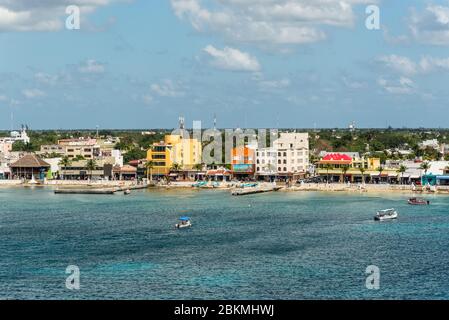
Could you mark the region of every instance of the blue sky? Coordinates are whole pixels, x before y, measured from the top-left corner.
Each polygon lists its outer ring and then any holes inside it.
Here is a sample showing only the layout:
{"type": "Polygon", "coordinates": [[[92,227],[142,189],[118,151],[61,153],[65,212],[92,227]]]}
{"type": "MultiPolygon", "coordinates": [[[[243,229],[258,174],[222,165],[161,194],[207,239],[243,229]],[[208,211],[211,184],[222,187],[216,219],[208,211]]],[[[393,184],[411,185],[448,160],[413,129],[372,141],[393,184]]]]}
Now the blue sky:
{"type": "Polygon", "coordinates": [[[361,127],[447,127],[447,112],[449,104],[449,0],[434,1],[356,0],[219,0],[70,0],[14,1],[0,0],[0,129],[10,129],[12,112],[14,127],[24,122],[34,129],[85,128],[169,128],[176,126],[178,116],[183,115],[188,123],[200,119],[205,127],[210,127],[215,113],[220,127],[345,127],[353,120],[361,127]],[[81,12],[81,30],[66,30],[65,25],[65,7],[72,4],[79,5],[81,12]],[[365,26],[365,7],[375,3],[380,9],[381,30],[368,30],[365,26]]]}

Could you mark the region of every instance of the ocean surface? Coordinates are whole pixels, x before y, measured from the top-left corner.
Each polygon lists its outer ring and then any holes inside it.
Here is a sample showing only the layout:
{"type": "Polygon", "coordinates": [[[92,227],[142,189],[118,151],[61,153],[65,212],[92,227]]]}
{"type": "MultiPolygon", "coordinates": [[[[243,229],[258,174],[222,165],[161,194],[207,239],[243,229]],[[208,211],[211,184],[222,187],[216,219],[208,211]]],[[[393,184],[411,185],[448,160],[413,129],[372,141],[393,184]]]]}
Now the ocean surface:
{"type": "Polygon", "coordinates": [[[232,198],[228,191],[189,190],[133,191],[131,195],[55,195],[50,188],[0,188],[0,299],[449,299],[449,196],[428,196],[432,203],[429,207],[407,206],[408,195],[392,194],[359,194],[280,192],[232,198]],[[65,285],[67,265],[77,265],[80,270],[80,290],[68,290],[65,285]],[[400,212],[399,220],[390,222],[373,222],[373,215],[377,210],[395,207],[400,212]],[[366,267],[374,265],[380,268],[380,290],[366,289],[366,267]],[[181,214],[191,216],[193,227],[187,230],[175,230],[174,225],[181,214]]]}

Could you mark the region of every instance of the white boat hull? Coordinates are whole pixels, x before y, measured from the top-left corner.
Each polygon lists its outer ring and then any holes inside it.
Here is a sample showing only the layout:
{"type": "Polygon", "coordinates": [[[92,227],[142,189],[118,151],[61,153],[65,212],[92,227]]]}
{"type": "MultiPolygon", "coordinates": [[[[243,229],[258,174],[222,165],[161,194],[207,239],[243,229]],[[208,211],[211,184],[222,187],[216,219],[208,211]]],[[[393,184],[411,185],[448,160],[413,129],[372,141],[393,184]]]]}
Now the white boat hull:
{"type": "Polygon", "coordinates": [[[378,216],[377,214],[374,218],[374,220],[378,221],[382,221],[393,220],[398,218],[398,213],[396,212],[390,215],[378,216]]]}
{"type": "Polygon", "coordinates": [[[188,228],[192,226],[191,222],[188,222],[184,224],[177,224],[176,223],[175,228],[178,229],[188,228]]]}

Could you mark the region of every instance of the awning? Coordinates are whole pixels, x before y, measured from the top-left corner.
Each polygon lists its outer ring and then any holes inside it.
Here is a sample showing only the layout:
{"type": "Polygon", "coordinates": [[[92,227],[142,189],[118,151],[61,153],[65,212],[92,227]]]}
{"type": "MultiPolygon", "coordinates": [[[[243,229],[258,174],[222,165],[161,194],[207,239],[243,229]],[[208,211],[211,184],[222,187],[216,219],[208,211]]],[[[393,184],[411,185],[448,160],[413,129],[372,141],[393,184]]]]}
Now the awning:
{"type": "Polygon", "coordinates": [[[439,180],[449,180],[449,175],[447,176],[437,176],[436,179],[439,180]]]}
{"type": "Polygon", "coordinates": [[[168,175],[171,177],[176,177],[179,175],[175,173],[172,173],[168,175]]]}
{"type": "Polygon", "coordinates": [[[398,177],[398,174],[393,173],[389,173],[388,176],[391,177],[398,177]]]}

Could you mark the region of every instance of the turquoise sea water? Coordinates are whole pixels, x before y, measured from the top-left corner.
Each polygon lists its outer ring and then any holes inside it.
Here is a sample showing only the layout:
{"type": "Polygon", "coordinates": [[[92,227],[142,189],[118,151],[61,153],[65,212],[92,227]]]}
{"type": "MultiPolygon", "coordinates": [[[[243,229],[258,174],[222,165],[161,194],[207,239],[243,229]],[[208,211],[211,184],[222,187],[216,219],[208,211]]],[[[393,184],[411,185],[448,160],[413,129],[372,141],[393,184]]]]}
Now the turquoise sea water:
{"type": "Polygon", "coordinates": [[[430,195],[431,207],[413,207],[406,204],[407,195],[373,194],[355,195],[319,193],[280,192],[232,198],[228,191],[171,190],[167,191],[135,191],[130,195],[55,195],[51,189],[0,189],[0,299],[314,299],[449,299],[449,197],[430,195]],[[365,289],[365,268],[370,265],[377,265],[381,270],[379,291],[365,289]],[[72,291],[65,288],[67,265],[77,265],[81,272],[81,289],[72,291]],[[377,209],[397,208],[401,216],[398,221],[377,223],[371,219],[377,209]],[[193,227],[187,230],[175,230],[173,226],[180,215],[191,215],[193,227]]]}

